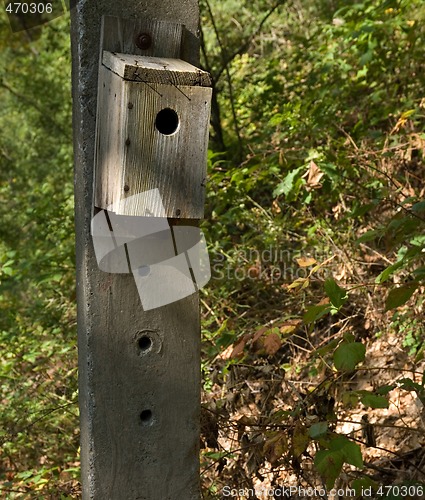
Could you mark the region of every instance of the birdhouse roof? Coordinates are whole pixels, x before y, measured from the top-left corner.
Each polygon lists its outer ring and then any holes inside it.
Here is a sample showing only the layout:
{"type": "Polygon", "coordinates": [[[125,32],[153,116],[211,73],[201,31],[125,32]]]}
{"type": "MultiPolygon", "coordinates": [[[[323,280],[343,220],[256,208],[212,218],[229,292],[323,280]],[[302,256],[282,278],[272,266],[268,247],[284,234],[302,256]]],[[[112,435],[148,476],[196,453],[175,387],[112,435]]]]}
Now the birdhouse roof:
{"type": "Polygon", "coordinates": [[[211,78],[209,74],[185,61],[179,59],[163,58],[133,55],[104,51],[102,63],[106,67],[125,80],[137,82],[179,85],[211,87],[211,78]]]}

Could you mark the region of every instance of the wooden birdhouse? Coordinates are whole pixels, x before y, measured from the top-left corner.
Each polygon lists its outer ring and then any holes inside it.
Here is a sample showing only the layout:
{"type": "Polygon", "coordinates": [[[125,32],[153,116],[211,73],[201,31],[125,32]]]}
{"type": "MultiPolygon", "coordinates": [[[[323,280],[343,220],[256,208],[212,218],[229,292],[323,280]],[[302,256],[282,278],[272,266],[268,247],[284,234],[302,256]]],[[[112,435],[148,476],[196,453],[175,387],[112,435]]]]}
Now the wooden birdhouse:
{"type": "Polygon", "coordinates": [[[99,73],[95,163],[94,206],[105,210],[113,204],[115,214],[145,216],[150,201],[133,195],[159,189],[167,217],[201,219],[203,214],[210,107],[212,88],[209,74],[180,59],[163,58],[115,53],[104,50],[102,57],[102,62],[99,73]]]}

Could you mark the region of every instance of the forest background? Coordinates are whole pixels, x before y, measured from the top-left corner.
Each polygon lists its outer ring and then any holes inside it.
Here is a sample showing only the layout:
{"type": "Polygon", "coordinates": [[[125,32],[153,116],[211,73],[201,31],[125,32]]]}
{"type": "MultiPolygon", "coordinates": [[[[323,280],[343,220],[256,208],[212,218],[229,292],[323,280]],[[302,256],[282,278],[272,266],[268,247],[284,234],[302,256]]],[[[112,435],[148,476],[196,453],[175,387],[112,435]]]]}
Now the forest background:
{"type": "MultiPolygon", "coordinates": [[[[213,277],[202,295],[203,394],[201,472],[203,499],[217,499],[232,488],[234,498],[263,498],[264,491],[284,485],[324,488],[354,488],[359,499],[368,487],[377,498],[420,498],[425,476],[424,276],[425,218],[424,182],[425,66],[424,62],[425,4],[420,0],[307,0],[271,1],[202,0],[202,66],[213,75],[214,87],[204,230],[208,243],[213,277]]],[[[12,34],[6,14],[0,13],[0,340],[1,356],[0,495],[4,498],[79,499],[79,449],[73,211],[73,174],[70,77],[69,14],[31,30],[12,34]]]]}

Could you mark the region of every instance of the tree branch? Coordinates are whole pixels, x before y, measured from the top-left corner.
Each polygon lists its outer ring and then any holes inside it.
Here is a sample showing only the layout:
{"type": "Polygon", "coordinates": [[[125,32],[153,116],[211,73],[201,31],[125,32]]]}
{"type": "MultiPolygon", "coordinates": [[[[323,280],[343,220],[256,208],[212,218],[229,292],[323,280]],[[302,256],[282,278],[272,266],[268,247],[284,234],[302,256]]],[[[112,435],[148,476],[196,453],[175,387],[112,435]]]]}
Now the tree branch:
{"type": "MultiPolygon", "coordinates": [[[[209,3],[209,0],[205,0],[206,5],[208,10],[215,34],[220,50],[220,54],[223,62],[224,70],[226,71],[226,75],[229,89],[229,96],[234,124],[235,132],[237,137],[238,143],[238,151],[239,161],[242,161],[243,150],[243,146],[242,139],[240,133],[240,129],[236,112],[234,101],[233,86],[228,64],[226,64],[225,50],[221,40],[220,36],[211,7],[209,3]]],[[[214,82],[218,82],[218,78],[213,77],[214,82]]]]}
{"type": "Polygon", "coordinates": [[[31,99],[19,93],[12,88],[2,80],[0,80],[0,87],[3,88],[12,94],[13,96],[22,101],[26,104],[32,107],[37,111],[44,117],[48,119],[48,120],[54,127],[58,129],[60,133],[66,137],[68,137],[68,135],[65,131],[51,116],[51,114],[45,111],[41,108],[31,99]]]}
{"type": "Polygon", "coordinates": [[[205,65],[205,70],[211,75],[212,81],[212,86],[213,94],[212,92],[211,113],[211,124],[214,132],[213,141],[216,142],[218,149],[222,152],[226,151],[226,146],[224,142],[223,131],[221,123],[221,112],[217,97],[217,88],[213,77],[212,76],[212,69],[207,52],[205,42],[204,33],[201,25],[201,34],[200,38],[201,44],[201,51],[204,59],[205,65]]]}
{"type": "Polygon", "coordinates": [[[287,0],[278,0],[274,6],[268,11],[261,21],[258,27],[245,41],[239,48],[223,61],[223,65],[214,77],[214,79],[217,83],[223,72],[227,69],[229,65],[238,55],[242,55],[249,47],[254,39],[261,31],[264,25],[269,18],[279,7],[287,2],[287,0]]]}

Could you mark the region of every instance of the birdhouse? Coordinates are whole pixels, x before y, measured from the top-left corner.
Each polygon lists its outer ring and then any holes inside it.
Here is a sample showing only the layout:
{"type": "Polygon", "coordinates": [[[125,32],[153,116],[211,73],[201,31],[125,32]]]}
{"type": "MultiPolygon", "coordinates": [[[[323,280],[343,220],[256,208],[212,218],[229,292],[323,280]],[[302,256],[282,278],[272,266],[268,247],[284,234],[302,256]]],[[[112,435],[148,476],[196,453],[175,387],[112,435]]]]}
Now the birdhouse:
{"type": "Polygon", "coordinates": [[[94,205],[101,210],[113,206],[118,215],[146,216],[151,205],[148,194],[158,188],[167,217],[201,219],[203,214],[210,107],[212,88],[209,74],[180,59],[151,57],[110,52],[104,50],[99,73],[95,160],[94,205]],[[147,192],[146,196],[133,196],[147,192]]]}

